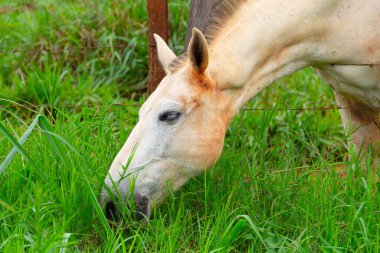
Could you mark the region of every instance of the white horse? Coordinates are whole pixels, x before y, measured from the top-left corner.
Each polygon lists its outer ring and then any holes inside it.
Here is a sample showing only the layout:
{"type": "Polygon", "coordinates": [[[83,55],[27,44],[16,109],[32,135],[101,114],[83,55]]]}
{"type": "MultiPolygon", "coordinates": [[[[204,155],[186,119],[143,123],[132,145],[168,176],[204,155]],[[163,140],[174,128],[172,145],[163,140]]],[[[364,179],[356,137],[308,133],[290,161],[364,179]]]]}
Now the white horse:
{"type": "Polygon", "coordinates": [[[101,199],[105,203],[108,216],[113,215],[116,207],[109,196],[109,192],[116,193],[122,198],[121,203],[130,197],[134,197],[137,211],[144,215],[149,216],[152,204],[159,203],[168,193],[167,184],[171,181],[171,186],[175,191],[191,178],[201,173],[217,161],[222,152],[226,130],[231,120],[243,105],[266,87],[278,79],[309,66],[314,67],[334,90],[338,105],[343,108],[341,114],[344,126],[347,131],[354,130],[351,143],[359,149],[370,145],[376,147],[380,139],[379,126],[380,92],[380,0],[225,0],[215,9],[205,30],[205,37],[199,30],[194,29],[187,53],[179,57],[174,54],[160,37],[155,35],[159,58],[167,74],[155,92],[149,97],[140,110],[139,121],[113,162],[105,182],[109,189],[103,191],[101,199]],[[133,179],[134,191],[130,187],[133,179]]]}

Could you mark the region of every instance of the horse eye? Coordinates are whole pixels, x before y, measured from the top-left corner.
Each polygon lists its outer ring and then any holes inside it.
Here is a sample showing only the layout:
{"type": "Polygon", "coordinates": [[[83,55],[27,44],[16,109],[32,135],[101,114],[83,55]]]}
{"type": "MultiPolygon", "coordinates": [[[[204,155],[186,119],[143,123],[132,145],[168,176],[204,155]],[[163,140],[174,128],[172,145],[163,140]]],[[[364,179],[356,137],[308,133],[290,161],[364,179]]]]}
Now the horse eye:
{"type": "Polygon", "coordinates": [[[168,111],[166,112],[165,112],[159,115],[159,120],[163,122],[172,123],[173,123],[180,118],[181,114],[180,112],[174,111],[168,111]]]}

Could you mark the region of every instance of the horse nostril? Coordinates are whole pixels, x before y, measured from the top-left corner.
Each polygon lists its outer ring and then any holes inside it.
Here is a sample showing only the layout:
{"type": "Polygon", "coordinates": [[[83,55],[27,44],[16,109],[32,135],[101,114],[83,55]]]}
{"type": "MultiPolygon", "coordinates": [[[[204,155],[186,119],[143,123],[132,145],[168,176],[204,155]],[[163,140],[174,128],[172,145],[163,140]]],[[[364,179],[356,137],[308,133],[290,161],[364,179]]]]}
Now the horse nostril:
{"type": "Polygon", "coordinates": [[[106,218],[110,220],[119,221],[121,217],[120,217],[121,215],[117,208],[117,207],[113,201],[108,201],[105,207],[106,217],[106,218]]]}
{"type": "MultiPolygon", "coordinates": [[[[140,193],[135,193],[134,196],[134,208],[135,209],[131,210],[131,214],[137,219],[135,220],[141,220],[149,216],[149,199],[146,197],[139,194],[140,193]]],[[[117,222],[121,221],[123,216],[121,210],[118,208],[122,208],[119,205],[111,200],[108,200],[105,206],[105,215],[107,219],[117,222]]],[[[131,209],[131,205],[127,203],[125,203],[127,209],[131,209]]]]}

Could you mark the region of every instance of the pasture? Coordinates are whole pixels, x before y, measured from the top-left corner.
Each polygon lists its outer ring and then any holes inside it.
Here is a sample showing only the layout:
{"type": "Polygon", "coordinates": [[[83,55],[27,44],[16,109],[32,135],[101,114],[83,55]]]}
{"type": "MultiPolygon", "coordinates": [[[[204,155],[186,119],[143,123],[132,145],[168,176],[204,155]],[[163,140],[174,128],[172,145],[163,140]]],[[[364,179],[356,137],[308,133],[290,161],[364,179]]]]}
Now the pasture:
{"type": "MultiPolygon", "coordinates": [[[[371,159],[365,160],[355,157],[348,159],[349,151],[346,142],[350,137],[344,133],[332,90],[309,68],[279,81],[251,101],[235,118],[228,130],[222,157],[214,167],[189,182],[155,209],[149,222],[135,222],[127,212],[121,224],[106,221],[98,203],[103,182],[111,163],[137,121],[139,106],[146,98],[145,92],[147,71],[147,26],[146,1],[106,1],[2,0],[0,4],[0,163],[7,165],[0,168],[0,252],[281,252],[380,252],[380,183],[373,175],[380,172],[371,167],[371,159]],[[3,163],[12,151],[15,140],[21,138],[23,143],[17,146],[13,160],[3,163]],[[344,169],[347,175],[343,178],[337,168],[344,169]],[[40,49],[59,49],[50,51],[40,49]]],[[[170,0],[169,4],[170,46],[178,53],[183,52],[189,6],[189,1],[170,0]]]]}

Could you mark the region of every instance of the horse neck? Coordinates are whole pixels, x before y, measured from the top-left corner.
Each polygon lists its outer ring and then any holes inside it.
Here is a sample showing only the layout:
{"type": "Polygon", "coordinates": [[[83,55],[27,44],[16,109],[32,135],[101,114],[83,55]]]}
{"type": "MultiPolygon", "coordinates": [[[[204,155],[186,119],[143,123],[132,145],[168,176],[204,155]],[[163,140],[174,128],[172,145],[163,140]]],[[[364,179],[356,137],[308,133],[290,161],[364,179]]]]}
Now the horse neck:
{"type": "Polygon", "coordinates": [[[334,8],[334,1],[326,0],[322,1],[290,0],[286,1],[270,0],[250,0],[243,5],[226,24],[210,44],[210,59],[209,72],[212,78],[218,82],[222,89],[233,90],[235,108],[236,112],[242,105],[268,85],[278,79],[310,65],[318,48],[320,40],[324,37],[326,28],[320,25],[321,18],[315,15],[324,12],[323,8],[334,8]]]}

